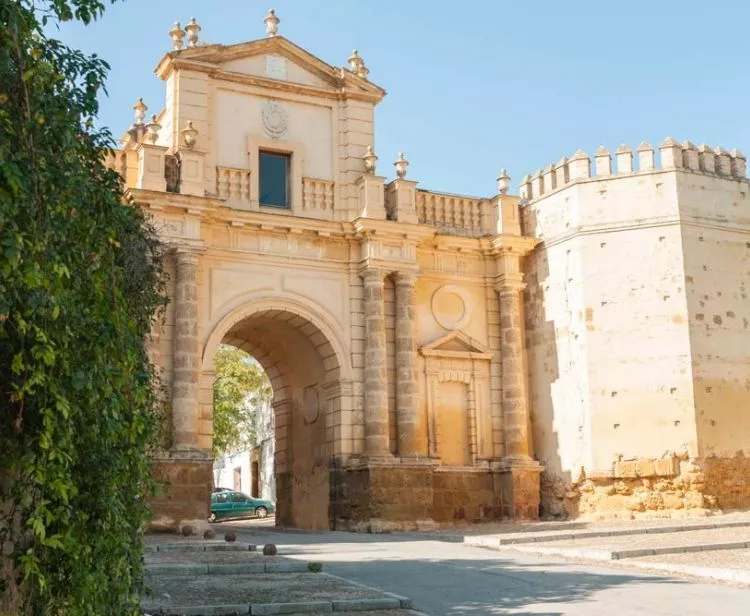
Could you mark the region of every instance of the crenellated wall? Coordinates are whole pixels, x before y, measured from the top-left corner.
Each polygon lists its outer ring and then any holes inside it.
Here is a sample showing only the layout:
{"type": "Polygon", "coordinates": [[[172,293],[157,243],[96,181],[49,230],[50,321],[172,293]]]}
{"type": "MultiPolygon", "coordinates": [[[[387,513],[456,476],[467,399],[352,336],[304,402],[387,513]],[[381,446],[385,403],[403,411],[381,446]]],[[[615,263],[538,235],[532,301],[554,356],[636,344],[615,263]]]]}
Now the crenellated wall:
{"type": "MultiPolygon", "coordinates": [[[[593,161],[582,152],[523,179],[522,231],[544,240],[527,259],[526,322],[535,452],[545,467],[542,500],[547,514],[603,512],[634,514],[669,509],[661,500],[630,491],[627,497],[612,491],[620,460],[657,459],[670,451],[701,467],[709,454],[728,459],[740,450],[750,452],[750,377],[744,360],[750,340],[746,333],[742,302],[747,277],[746,240],[750,230],[750,206],[743,154],[666,139],[657,152],[645,142],[635,152],[622,145],[613,158],[605,148],[598,149],[593,161]]],[[[706,501],[677,497],[667,502],[716,507],[724,506],[719,498],[706,501]]]]}

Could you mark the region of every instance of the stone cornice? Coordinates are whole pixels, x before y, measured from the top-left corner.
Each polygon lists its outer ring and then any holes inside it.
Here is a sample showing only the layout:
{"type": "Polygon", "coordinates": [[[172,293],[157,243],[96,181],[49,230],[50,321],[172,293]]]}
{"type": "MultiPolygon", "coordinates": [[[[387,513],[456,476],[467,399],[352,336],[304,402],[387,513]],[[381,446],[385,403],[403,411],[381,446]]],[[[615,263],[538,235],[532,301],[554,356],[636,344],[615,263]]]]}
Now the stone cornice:
{"type": "Polygon", "coordinates": [[[350,71],[330,65],[283,37],[279,36],[229,46],[221,45],[208,45],[169,52],[163,56],[155,68],[155,72],[159,78],[166,79],[174,69],[185,69],[208,73],[215,79],[230,81],[267,88],[339,99],[349,98],[368,101],[377,104],[387,93],[384,89],[350,71]],[[275,53],[285,57],[330,85],[331,89],[272,79],[225,70],[219,65],[233,60],[260,55],[265,53],[275,53]]]}
{"type": "Polygon", "coordinates": [[[368,236],[373,236],[379,239],[386,239],[411,240],[418,243],[428,238],[434,237],[437,233],[436,228],[426,225],[418,225],[393,221],[364,218],[357,218],[351,223],[356,236],[360,238],[368,236]]]}
{"type": "Polygon", "coordinates": [[[541,242],[542,239],[525,236],[503,235],[498,235],[491,237],[488,241],[489,253],[494,255],[506,253],[515,253],[519,256],[524,256],[533,250],[535,246],[541,242]]]}

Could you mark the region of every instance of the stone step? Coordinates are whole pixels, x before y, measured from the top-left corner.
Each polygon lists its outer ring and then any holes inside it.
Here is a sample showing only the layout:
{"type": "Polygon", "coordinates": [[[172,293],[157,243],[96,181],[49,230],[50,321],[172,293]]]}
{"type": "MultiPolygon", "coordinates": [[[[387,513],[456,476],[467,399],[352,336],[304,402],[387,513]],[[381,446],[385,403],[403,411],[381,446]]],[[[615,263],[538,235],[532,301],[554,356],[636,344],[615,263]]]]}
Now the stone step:
{"type": "Polygon", "coordinates": [[[655,534],[677,533],[694,531],[741,527],[750,527],[750,518],[749,520],[676,525],[666,525],[643,527],[574,530],[568,531],[545,531],[513,534],[464,536],[463,540],[465,544],[479,547],[496,548],[509,545],[593,538],[655,534]]]}
{"type": "Polygon", "coordinates": [[[148,553],[161,552],[205,552],[254,551],[258,548],[255,544],[239,543],[228,543],[224,542],[220,543],[196,542],[176,542],[172,543],[151,544],[144,547],[144,552],[148,553]]]}
{"type": "Polygon", "coordinates": [[[321,563],[295,562],[252,562],[248,563],[164,563],[148,564],[145,569],[149,575],[223,575],[270,573],[304,573],[321,571],[322,567],[321,563]]]}

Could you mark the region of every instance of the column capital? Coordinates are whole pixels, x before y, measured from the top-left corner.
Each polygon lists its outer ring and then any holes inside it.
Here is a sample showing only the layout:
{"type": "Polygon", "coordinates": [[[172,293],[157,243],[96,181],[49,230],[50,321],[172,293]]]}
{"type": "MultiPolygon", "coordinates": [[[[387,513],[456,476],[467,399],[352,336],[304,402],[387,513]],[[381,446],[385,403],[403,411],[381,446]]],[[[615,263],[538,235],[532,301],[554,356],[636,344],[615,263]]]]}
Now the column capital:
{"type": "Polygon", "coordinates": [[[519,272],[520,273],[514,273],[500,274],[495,278],[494,287],[497,293],[502,294],[517,293],[524,290],[526,286],[524,279],[524,274],[519,272]]]}
{"type": "Polygon", "coordinates": [[[401,286],[414,286],[416,282],[419,275],[419,272],[415,270],[410,270],[399,270],[394,273],[394,284],[401,286]]]}
{"type": "Polygon", "coordinates": [[[389,272],[383,268],[368,266],[365,265],[359,268],[358,273],[365,283],[382,283],[389,272]]]}
{"type": "Polygon", "coordinates": [[[204,247],[189,245],[176,245],[173,250],[177,264],[190,264],[197,265],[199,258],[205,251],[204,247]]]}

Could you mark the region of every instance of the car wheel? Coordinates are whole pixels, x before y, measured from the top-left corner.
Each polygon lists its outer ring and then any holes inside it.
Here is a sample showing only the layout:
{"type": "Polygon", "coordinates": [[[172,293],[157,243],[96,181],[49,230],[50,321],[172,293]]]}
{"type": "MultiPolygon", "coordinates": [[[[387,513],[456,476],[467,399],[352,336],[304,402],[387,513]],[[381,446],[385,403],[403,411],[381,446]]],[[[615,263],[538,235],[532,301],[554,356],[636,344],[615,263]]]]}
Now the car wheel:
{"type": "Polygon", "coordinates": [[[266,518],[268,514],[268,512],[266,508],[261,506],[261,507],[256,508],[255,512],[257,517],[260,518],[266,518]]]}
{"type": "Polygon", "coordinates": [[[217,518],[216,514],[213,512],[212,512],[209,517],[209,522],[215,522],[217,518]]]}

